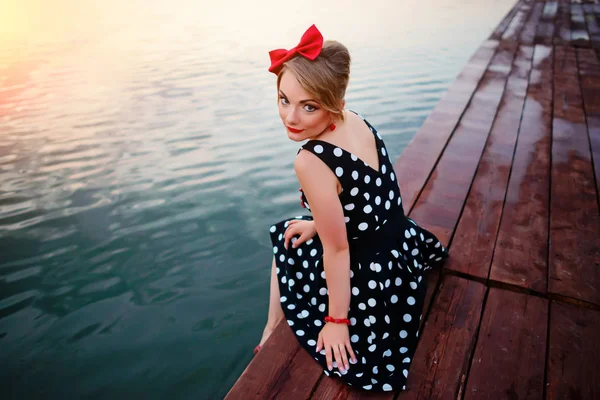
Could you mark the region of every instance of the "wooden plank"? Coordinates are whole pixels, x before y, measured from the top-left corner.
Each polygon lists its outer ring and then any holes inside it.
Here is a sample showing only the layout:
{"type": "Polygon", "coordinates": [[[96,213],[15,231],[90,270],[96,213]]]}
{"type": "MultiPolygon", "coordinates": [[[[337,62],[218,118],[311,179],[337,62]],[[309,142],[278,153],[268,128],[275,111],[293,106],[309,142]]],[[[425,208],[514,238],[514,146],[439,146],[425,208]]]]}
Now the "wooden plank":
{"type": "Polygon", "coordinates": [[[501,37],[501,41],[517,41],[524,25],[530,13],[532,7],[530,3],[523,2],[513,8],[517,11],[506,29],[501,37]]]}
{"type": "Polygon", "coordinates": [[[533,46],[519,46],[495,122],[489,137],[457,228],[452,240],[451,254],[444,267],[481,278],[487,279],[489,272],[509,177],[530,73],[533,54],[533,46]]]}
{"type": "Polygon", "coordinates": [[[541,16],[542,16],[544,5],[543,3],[534,3],[532,10],[525,25],[521,31],[519,37],[520,44],[527,45],[534,45],[534,40],[541,16]]]}
{"type": "Polygon", "coordinates": [[[578,49],[577,53],[579,72],[581,81],[582,95],[586,117],[592,158],[593,162],[598,200],[600,203],[600,63],[594,50],[586,49],[578,49]]]}
{"type": "Polygon", "coordinates": [[[505,398],[538,400],[543,397],[544,383],[544,370],[546,347],[548,316],[548,300],[534,296],[493,288],[491,288],[487,300],[476,347],[467,382],[464,399],[496,399],[505,398]]]}
{"type": "Polygon", "coordinates": [[[540,22],[538,28],[536,32],[534,43],[538,43],[547,45],[551,45],[554,34],[555,27],[554,20],[556,16],[558,8],[558,3],[555,1],[549,1],[544,3],[544,7],[540,18],[540,22]]]}
{"type": "Polygon", "coordinates": [[[515,16],[520,9],[524,2],[519,1],[508,12],[499,24],[492,33],[488,39],[499,40],[503,36],[506,30],[512,22],[515,16]]]}
{"type": "Polygon", "coordinates": [[[547,262],[548,234],[550,145],[551,141],[552,85],[547,84],[552,81],[552,48],[544,45],[535,45],[532,70],[517,144],[510,177],[490,274],[490,279],[521,286],[545,293],[547,289],[547,262]]]}
{"type": "Polygon", "coordinates": [[[571,45],[577,47],[590,47],[590,39],[589,35],[587,31],[585,17],[583,9],[581,4],[570,4],[571,30],[571,45]]]}
{"type": "Polygon", "coordinates": [[[600,358],[600,343],[597,338],[600,331],[600,311],[581,308],[552,301],[550,308],[550,326],[548,358],[546,399],[556,400],[561,399],[569,400],[574,399],[600,399],[600,373],[597,365],[600,358]]]}
{"type": "Polygon", "coordinates": [[[516,50],[516,44],[512,42],[503,42],[493,59],[456,130],[441,157],[410,215],[413,219],[436,235],[443,243],[447,243],[456,225],[494,119],[499,104],[501,99],[516,50]],[[445,216],[440,219],[439,215],[445,216]]]}
{"type": "Polygon", "coordinates": [[[451,399],[462,398],[456,394],[462,391],[461,383],[466,375],[469,360],[475,345],[475,338],[481,315],[486,288],[483,284],[450,275],[445,275],[426,322],[412,364],[407,383],[407,390],[402,392],[399,398],[404,400],[413,399],[451,399]]]}
{"type": "Polygon", "coordinates": [[[431,173],[473,93],[473,92],[484,73],[498,45],[497,41],[487,40],[476,52],[448,90],[442,97],[432,112],[415,135],[394,165],[395,170],[400,182],[404,211],[408,214],[431,173]]]}
{"type": "Polygon", "coordinates": [[[571,39],[570,24],[570,19],[569,4],[565,3],[559,3],[557,15],[555,21],[555,35],[552,42],[556,45],[568,45],[571,39]]]}
{"type": "Polygon", "coordinates": [[[280,391],[281,386],[290,376],[291,371],[289,367],[290,364],[300,349],[300,346],[293,333],[284,319],[277,327],[258,353],[249,364],[236,383],[230,390],[225,398],[228,400],[247,399],[251,398],[262,399],[274,399],[280,391]]]}
{"type": "Polygon", "coordinates": [[[550,245],[548,277],[548,288],[550,292],[572,297],[600,305],[600,236],[600,218],[585,116],[583,108],[575,49],[570,47],[556,47],[554,57],[554,110],[553,123],[550,234],[550,245]]]}

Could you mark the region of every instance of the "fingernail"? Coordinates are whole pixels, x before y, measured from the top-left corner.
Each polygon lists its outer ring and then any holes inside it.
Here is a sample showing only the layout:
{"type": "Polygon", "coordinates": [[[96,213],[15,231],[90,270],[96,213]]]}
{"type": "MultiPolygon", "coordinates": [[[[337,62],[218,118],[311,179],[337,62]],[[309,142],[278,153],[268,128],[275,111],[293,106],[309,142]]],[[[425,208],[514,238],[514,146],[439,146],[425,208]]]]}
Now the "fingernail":
{"type": "Polygon", "coordinates": [[[332,367],[328,365],[328,370],[331,371],[332,369],[332,367]]]}
{"type": "Polygon", "coordinates": [[[345,366],[346,371],[347,370],[349,369],[349,365],[347,363],[345,366]]]}
{"type": "Polygon", "coordinates": [[[344,374],[346,372],[343,368],[339,368],[340,373],[344,374]]]}

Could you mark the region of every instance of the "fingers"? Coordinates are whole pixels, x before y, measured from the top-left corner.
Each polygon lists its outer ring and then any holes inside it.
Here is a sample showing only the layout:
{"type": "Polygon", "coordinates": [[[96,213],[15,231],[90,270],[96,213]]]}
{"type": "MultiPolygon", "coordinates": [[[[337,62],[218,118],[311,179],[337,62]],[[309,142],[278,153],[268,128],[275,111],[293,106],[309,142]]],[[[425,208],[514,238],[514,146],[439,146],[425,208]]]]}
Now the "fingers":
{"type": "MultiPolygon", "coordinates": [[[[344,361],[343,363],[343,358],[342,353],[340,349],[342,345],[336,345],[338,346],[333,346],[333,353],[334,353],[337,366],[338,370],[343,373],[346,371],[344,361]]],[[[345,353],[345,352],[346,351],[342,352],[345,353]]]]}
{"type": "Polygon", "coordinates": [[[323,341],[321,332],[318,337],[316,349],[316,352],[319,352],[323,346],[323,341]]]}
{"type": "Polygon", "coordinates": [[[285,240],[284,242],[284,246],[287,251],[290,240],[296,235],[299,234],[298,229],[296,226],[292,225],[288,225],[288,227],[285,232],[284,236],[285,240]]]}
{"type": "Polygon", "coordinates": [[[328,344],[325,345],[326,349],[326,361],[328,370],[331,371],[333,368],[332,349],[332,347],[328,344]]]}
{"type": "Polygon", "coordinates": [[[349,363],[345,346],[344,344],[340,344],[338,348],[338,352],[341,356],[341,359],[337,358],[336,359],[338,365],[338,369],[342,368],[344,369],[340,371],[344,373],[349,370],[349,363]]]}
{"type": "Polygon", "coordinates": [[[353,363],[357,363],[357,358],[354,352],[350,343],[348,343],[350,342],[346,343],[346,347],[347,351],[350,356],[351,359],[353,363]]]}

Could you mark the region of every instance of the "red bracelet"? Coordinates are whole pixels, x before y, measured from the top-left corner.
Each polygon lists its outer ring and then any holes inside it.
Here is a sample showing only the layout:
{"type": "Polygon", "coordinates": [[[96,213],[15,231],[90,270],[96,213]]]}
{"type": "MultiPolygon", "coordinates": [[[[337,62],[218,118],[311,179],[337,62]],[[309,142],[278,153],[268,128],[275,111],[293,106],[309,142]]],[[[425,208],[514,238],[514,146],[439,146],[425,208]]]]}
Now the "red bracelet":
{"type": "Polygon", "coordinates": [[[329,316],[326,316],[324,319],[325,322],[339,323],[337,324],[343,323],[349,326],[351,325],[351,323],[349,319],[336,319],[329,316]]]}

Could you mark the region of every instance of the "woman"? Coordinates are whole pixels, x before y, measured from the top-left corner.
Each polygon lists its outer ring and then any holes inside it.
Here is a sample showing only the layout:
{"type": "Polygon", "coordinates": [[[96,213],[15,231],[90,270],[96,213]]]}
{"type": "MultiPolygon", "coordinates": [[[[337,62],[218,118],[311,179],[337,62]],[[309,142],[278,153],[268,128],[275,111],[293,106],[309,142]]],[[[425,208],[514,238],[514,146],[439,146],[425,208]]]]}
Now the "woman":
{"type": "Polygon", "coordinates": [[[255,354],[281,319],[285,318],[301,345],[324,369],[325,374],[338,376],[349,385],[368,390],[381,391],[404,390],[410,364],[415,350],[426,289],[425,271],[442,263],[448,254],[436,237],[405,216],[396,177],[384,143],[374,128],[357,114],[346,111],[344,97],[349,78],[350,57],[347,48],[334,40],[325,42],[314,24],[307,30],[298,46],[290,50],[277,50],[270,52],[272,64],[269,70],[277,75],[278,102],[279,113],[290,139],[297,142],[308,140],[299,150],[293,165],[301,186],[301,204],[312,212],[312,217],[298,217],[280,222],[270,227],[274,256],[272,267],[269,318],[261,341],[255,350],[255,354]]]}

